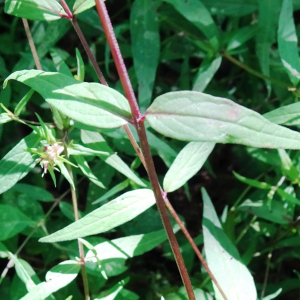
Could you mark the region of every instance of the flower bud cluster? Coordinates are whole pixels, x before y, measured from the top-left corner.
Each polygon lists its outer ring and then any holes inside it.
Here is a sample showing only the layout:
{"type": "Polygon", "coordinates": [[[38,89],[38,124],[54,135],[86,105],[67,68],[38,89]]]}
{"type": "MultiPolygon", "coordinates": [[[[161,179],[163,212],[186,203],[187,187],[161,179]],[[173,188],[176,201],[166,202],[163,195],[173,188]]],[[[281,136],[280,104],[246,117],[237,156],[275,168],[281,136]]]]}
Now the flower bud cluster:
{"type": "Polygon", "coordinates": [[[59,169],[55,168],[56,165],[58,160],[62,159],[63,158],[59,155],[64,151],[64,147],[61,144],[57,143],[52,144],[54,145],[45,145],[38,149],[35,153],[36,154],[40,156],[40,157],[35,160],[35,163],[40,163],[41,168],[42,167],[43,171],[42,178],[49,168],[51,171],[55,170],[59,171],[59,169]]]}

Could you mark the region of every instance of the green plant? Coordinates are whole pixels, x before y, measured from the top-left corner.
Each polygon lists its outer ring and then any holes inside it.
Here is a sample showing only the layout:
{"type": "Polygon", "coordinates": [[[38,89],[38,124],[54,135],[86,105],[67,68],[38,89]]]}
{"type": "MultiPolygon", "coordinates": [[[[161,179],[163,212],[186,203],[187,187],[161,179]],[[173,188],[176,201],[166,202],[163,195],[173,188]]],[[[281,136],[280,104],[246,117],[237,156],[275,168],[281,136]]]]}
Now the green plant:
{"type": "MultiPolygon", "coordinates": [[[[16,122],[14,126],[25,125],[33,131],[5,154],[0,163],[0,190],[2,197],[0,216],[3,227],[1,254],[14,263],[18,278],[24,282],[28,293],[13,294],[13,298],[30,299],[68,299],[81,297],[74,280],[81,269],[84,299],[105,299],[136,299],[136,295],[122,288],[131,280],[124,274],[126,259],[149,251],[168,238],[185,288],[161,292],[163,282],[149,297],[200,299],[257,299],[257,293],[253,277],[246,266],[256,255],[268,252],[267,265],[262,287],[258,285],[261,299],[273,299],[282,290],[268,291],[269,296],[265,297],[273,250],[298,243],[297,198],[294,187],[299,186],[298,154],[289,153],[282,149],[300,149],[300,133],[280,125],[298,125],[299,103],[290,104],[300,95],[298,89],[300,65],[297,44],[297,31],[292,16],[294,7],[291,0],[250,2],[247,6],[240,1],[230,4],[225,1],[173,0],[158,1],[138,0],[125,4],[131,8],[130,26],[125,22],[114,30],[103,0],[50,1],[42,0],[5,0],[5,12],[22,19],[37,70],[33,70],[32,58],[25,55],[12,69],[10,76],[2,61],[2,69],[5,76],[1,98],[1,105],[5,112],[1,114],[1,123],[16,122]],[[248,188],[223,212],[221,224],[206,190],[202,188],[204,208],[202,224],[206,263],[191,236],[166,196],[184,186],[188,195],[187,181],[200,170],[217,143],[245,145],[247,153],[237,147],[237,156],[246,165],[247,157],[253,157],[258,167],[250,168],[249,176],[260,176],[255,180],[233,173],[239,181],[248,184],[248,188]],[[212,81],[224,57],[250,74],[243,87],[253,80],[251,91],[242,91],[235,97],[239,82],[230,91],[223,82],[217,83],[212,81]],[[60,262],[46,273],[46,280],[41,283],[32,268],[25,260],[16,257],[32,238],[52,244],[54,252],[47,253],[47,245],[35,243],[29,251],[43,255],[46,260],[60,262]],[[113,229],[134,219],[143,224],[142,215],[156,202],[159,214],[153,209],[150,214],[162,219],[164,230],[151,225],[152,230],[119,238],[113,238],[113,229]],[[76,48],[76,60],[69,57],[62,49],[53,47],[69,28],[72,24],[95,71],[85,62],[76,48]],[[196,276],[191,282],[174,232],[180,228],[188,241],[185,259],[194,251],[204,266],[200,283],[196,276]],[[179,87],[184,91],[171,91],[162,79],[159,95],[151,102],[158,63],[160,59],[172,70],[180,73],[179,87]],[[45,181],[34,186],[18,182],[33,170],[31,182],[37,181],[37,163],[43,167],[43,174],[50,173],[55,186],[63,187],[63,177],[70,183],[70,190],[55,198],[45,190],[45,181]],[[105,35],[97,41],[102,47],[106,77],[102,73],[77,19],[83,18],[88,29],[99,30],[98,15],[105,35]],[[131,33],[133,68],[128,71],[134,80],[130,81],[116,36],[125,41],[128,27],[131,33]],[[50,118],[48,113],[36,115],[38,122],[20,118],[31,101],[51,111],[54,123],[43,121],[50,118]],[[259,111],[271,111],[263,115],[245,107],[260,105],[263,98],[274,94],[277,100],[286,97],[286,105],[273,110],[274,106],[266,106],[259,111]],[[78,210],[77,196],[82,193],[77,188],[84,177],[90,180],[92,187],[83,213],[78,210]],[[155,169],[151,150],[158,154],[169,168],[163,179],[161,188],[155,169]],[[257,59],[262,73],[240,61],[251,61],[251,39],[255,36],[257,59]],[[105,78],[112,78],[109,53],[109,47],[120,79],[111,89],[105,78]],[[190,58],[199,57],[203,59],[190,92],[190,78],[196,72],[190,69],[190,58]],[[126,160],[129,154],[136,156],[130,168],[110,147],[103,136],[114,143],[126,160]],[[23,96],[18,104],[9,103],[11,84],[16,84],[23,96]],[[41,205],[29,200],[55,201],[44,216],[41,205]],[[252,196],[241,204],[252,186],[265,191],[252,196]],[[163,29],[165,51],[160,54],[159,22],[163,29]],[[59,203],[60,212],[57,224],[53,219],[45,223],[59,203]],[[60,201],[71,191],[74,216],[70,213],[70,204],[60,201]],[[142,162],[150,180],[143,179],[136,171],[142,162]],[[115,169],[127,177],[116,180],[116,186],[111,185],[115,169]],[[108,231],[108,241],[101,238],[82,238],[108,231]],[[248,15],[258,11],[257,25],[250,24],[248,15]],[[15,252],[18,233],[28,235],[15,252]],[[245,241],[246,248],[242,257],[237,249],[241,240],[245,241]],[[170,34],[168,24],[181,29],[179,35],[170,34]],[[26,19],[43,20],[32,25],[33,38],[26,19]],[[270,54],[278,24],[277,48],[270,54]],[[256,243],[250,244],[254,237],[258,239],[260,252],[257,254],[256,243]],[[202,93],[210,82],[214,92],[202,93]],[[236,103],[242,95],[253,100],[236,103]],[[172,224],[169,218],[167,207],[178,225],[172,224]],[[128,145],[130,141],[136,153],[123,147],[128,145]],[[91,204],[107,202],[95,210],[91,204]],[[74,77],[67,63],[78,71],[74,77]],[[227,22],[229,27],[223,32],[219,28],[227,22]],[[98,80],[102,83],[84,82],[86,75],[90,81],[98,80]],[[33,37],[41,41],[36,49],[33,37]],[[74,222],[68,225],[62,214],[74,222]],[[175,39],[185,36],[185,44],[175,39]],[[161,10],[161,18],[158,23],[157,9],[161,10]],[[216,10],[216,23],[210,12],[216,10]],[[256,148],[274,148],[279,150],[262,150],[256,148]],[[79,259],[75,249],[78,239],[79,259]],[[56,170],[62,175],[56,180],[56,170]],[[116,195],[120,195],[112,201],[107,200],[116,195]],[[177,59],[182,59],[182,64],[178,66],[177,59]],[[268,183],[259,181],[262,176],[268,183]],[[138,90],[138,101],[134,95],[138,90]]],[[[240,69],[227,76],[234,82],[240,69]]],[[[8,268],[4,268],[1,279],[4,283],[8,268]]],[[[212,167],[207,162],[206,169],[214,176],[212,167]]],[[[165,254],[170,250],[164,243],[165,254]]]]}

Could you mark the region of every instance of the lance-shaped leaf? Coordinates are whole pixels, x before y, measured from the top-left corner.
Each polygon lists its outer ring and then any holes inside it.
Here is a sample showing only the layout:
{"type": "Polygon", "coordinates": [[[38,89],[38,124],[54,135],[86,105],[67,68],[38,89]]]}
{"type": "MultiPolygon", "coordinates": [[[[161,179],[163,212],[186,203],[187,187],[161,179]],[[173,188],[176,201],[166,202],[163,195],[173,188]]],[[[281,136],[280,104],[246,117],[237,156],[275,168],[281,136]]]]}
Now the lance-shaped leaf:
{"type": "Polygon", "coordinates": [[[134,67],[138,82],[138,91],[139,103],[142,109],[146,110],[149,105],[151,100],[154,83],[159,57],[160,41],[159,34],[158,17],[155,9],[157,4],[153,1],[145,0],[135,0],[131,8],[130,21],[130,25],[132,48],[134,67]]]}
{"type": "Polygon", "coordinates": [[[269,112],[263,115],[266,118],[270,121],[277,124],[281,124],[290,126],[293,125],[299,125],[300,123],[300,103],[298,102],[285,106],[284,106],[269,112]]]}
{"type": "Polygon", "coordinates": [[[169,93],[159,96],[150,107],[147,112],[146,118],[154,129],[167,136],[181,140],[192,141],[206,141],[218,143],[232,143],[264,148],[279,148],[300,149],[300,133],[293,131],[270,122],[259,114],[253,111],[224,98],[215,97],[197,92],[183,91],[169,93]]]}
{"type": "Polygon", "coordinates": [[[64,261],[47,272],[46,277],[46,281],[39,284],[35,287],[27,294],[19,300],[39,300],[47,298],[48,296],[67,285],[76,278],[81,268],[79,263],[76,261],[64,261]]]}
{"type": "MultiPolygon", "coordinates": [[[[261,0],[257,2],[259,11],[258,16],[258,32],[256,36],[256,53],[258,58],[262,73],[267,76],[271,75],[270,74],[270,52],[272,44],[276,42],[276,31],[278,23],[278,14],[280,10],[280,0],[261,0]]],[[[267,88],[270,93],[271,87],[270,82],[266,80],[267,88]]]]}
{"type": "Polygon", "coordinates": [[[42,242],[54,242],[70,240],[107,231],[124,223],[131,220],[143,212],[155,203],[155,199],[152,191],[147,189],[141,189],[128,192],[95,210],[81,219],[58,231],[39,240],[42,242]]]}
{"type": "Polygon", "coordinates": [[[97,132],[93,132],[85,130],[81,130],[81,136],[82,142],[92,149],[96,151],[104,151],[110,154],[109,156],[101,154],[97,154],[101,160],[105,161],[108,164],[120,172],[128,178],[132,180],[138,184],[145,187],[146,186],[133,172],[119,156],[115,153],[112,150],[101,135],[101,134],[97,132]]]}
{"type": "Polygon", "coordinates": [[[177,11],[183,15],[187,19],[202,31],[203,33],[208,39],[213,47],[217,49],[219,45],[219,31],[210,13],[207,9],[202,3],[201,1],[197,0],[181,1],[183,0],[163,0],[173,5],[177,11]]]}
{"type": "Polygon", "coordinates": [[[5,12],[15,16],[32,20],[46,20],[50,21],[53,20],[60,19],[62,15],[66,15],[62,7],[58,1],[52,0],[5,0],[5,12]]]}
{"type": "Polygon", "coordinates": [[[39,144],[40,138],[35,131],[23,139],[10,151],[1,159],[0,164],[0,194],[11,188],[15,184],[25,176],[35,165],[35,160],[29,152],[25,151],[28,148],[35,148],[39,144]]]}
{"type": "Polygon", "coordinates": [[[74,157],[75,161],[77,162],[78,166],[81,170],[85,176],[87,176],[89,180],[93,182],[95,184],[103,188],[106,188],[103,184],[92,172],[92,171],[89,166],[87,162],[82,155],[78,155],[74,157]]]}
{"type": "Polygon", "coordinates": [[[95,0],[76,0],[74,4],[73,9],[74,14],[78,14],[94,6],[95,6],[95,0]]]}
{"type": "Polygon", "coordinates": [[[213,149],[215,144],[208,142],[191,142],[183,148],[178,155],[168,171],[164,179],[163,184],[164,190],[167,192],[171,192],[179,188],[183,185],[193,176],[200,170],[209,155],[213,149]]]}
{"type": "MultiPolygon", "coordinates": [[[[250,272],[242,262],[239,253],[233,244],[223,231],[223,230],[212,203],[204,188],[202,190],[202,195],[204,204],[203,213],[203,223],[202,221],[204,240],[204,247],[207,259],[208,266],[227,297],[227,299],[234,300],[238,300],[242,299],[249,300],[257,300],[257,294],[253,278],[250,272]]],[[[214,284],[215,295],[217,300],[223,300],[223,298],[214,284]]]]}
{"type": "MultiPolygon", "coordinates": [[[[126,259],[140,255],[151,250],[160,244],[168,238],[164,229],[152,232],[146,234],[134,235],[126,237],[110,240],[112,241],[105,241],[93,247],[96,252],[97,258],[101,261],[117,258],[126,259]]],[[[86,259],[91,258],[92,261],[96,262],[96,258],[92,256],[95,254],[90,250],[86,255],[86,259]]],[[[179,226],[175,225],[173,230],[176,232],[179,230],[179,226]]]]}
{"type": "Polygon", "coordinates": [[[24,83],[40,94],[49,104],[57,109],[67,116],[85,124],[103,128],[113,128],[121,126],[127,123],[131,118],[130,108],[128,102],[124,96],[118,92],[106,86],[96,83],[91,83],[79,82],[75,79],[63,74],[54,72],[46,72],[35,70],[16,71],[8,77],[4,84],[4,88],[9,80],[13,79],[24,83]]]}
{"type": "Polygon", "coordinates": [[[296,86],[299,82],[300,78],[299,76],[300,68],[300,61],[298,51],[298,40],[295,27],[293,16],[293,0],[283,0],[282,7],[279,19],[278,38],[278,48],[281,59],[282,62],[292,83],[296,86]]]}
{"type": "Polygon", "coordinates": [[[44,189],[40,187],[32,185],[20,183],[18,183],[11,189],[22,194],[25,194],[31,198],[29,199],[35,200],[39,200],[45,202],[49,202],[54,201],[54,198],[52,194],[44,189]]]}
{"type": "Polygon", "coordinates": [[[28,226],[33,226],[35,223],[18,209],[9,205],[1,204],[0,207],[0,225],[1,229],[0,240],[6,240],[16,235],[21,232],[28,226]]]}
{"type": "Polygon", "coordinates": [[[10,251],[9,253],[10,257],[14,262],[16,271],[20,279],[23,281],[26,286],[26,287],[29,292],[34,289],[34,288],[36,285],[27,271],[17,257],[15,257],[10,251]]]}
{"type": "Polygon", "coordinates": [[[213,60],[210,59],[212,58],[205,59],[201,65],[197,74],[195,77],[195,79],[193,87],[193,91],[202,92],[203,92],[221,65],[222,57],[218,57],[213,60]]]}
{"type": "Polygon", "coordinates": [[[287,224],[292,223],[293,219],[290,212],[285,208],[286,204],[285,203],[280,201],[272,200],[271,207],[268,205],[267,201],[260,200],[256,201],[253,201],[249,199],[248,199],[242,203],[238,208],[238,210],[242,211],[246,211],[248,213],[256,215],[257,217],[265,219],[270,221],[274,223],[283,224],[287,224]]]}

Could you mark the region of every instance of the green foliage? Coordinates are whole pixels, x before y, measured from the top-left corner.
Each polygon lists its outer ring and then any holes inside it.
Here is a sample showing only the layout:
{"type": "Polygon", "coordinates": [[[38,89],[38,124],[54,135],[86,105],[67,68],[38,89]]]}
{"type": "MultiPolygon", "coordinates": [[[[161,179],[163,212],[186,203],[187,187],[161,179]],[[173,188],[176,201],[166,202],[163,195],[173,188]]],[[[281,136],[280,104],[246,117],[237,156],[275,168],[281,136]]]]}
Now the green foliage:
{"type": "MultiPolygon", "coordinates": [[[[84,287],[88,283],[91,300],[189,299],[176,270],[173,256],[155,201],[147,173],[127,134],[130,129],[134,139],[140,142],[136,129],[145,121],[147,136],[160,184],[196,243],[204,254],[208,266],[229,300],[242,299],[253,300],[296,299],[299,292],[299,276],[297,266],[299,258],[300,168],[300,115],[299,96],[300,60],[298,43],[300,31],[299,0],[152,0],[105,1],[141,112],[137,126],[117,73],[93,0],[65,0],[76,16],[72,21],[75,28],[79,24],[109,86],[101,84],[74,29],[60,0],[6,0],[0,2],[0,80],[3,88],[0,93],[0,178],[0,300],[87,300],[84,287]],[[20,18],[28,18],[32,36],[43,71],[37,70],[20,18]]],[[[202,266],[180,228],[171,219],[197,300],[223,300],[221,294],[202,266]]]]}

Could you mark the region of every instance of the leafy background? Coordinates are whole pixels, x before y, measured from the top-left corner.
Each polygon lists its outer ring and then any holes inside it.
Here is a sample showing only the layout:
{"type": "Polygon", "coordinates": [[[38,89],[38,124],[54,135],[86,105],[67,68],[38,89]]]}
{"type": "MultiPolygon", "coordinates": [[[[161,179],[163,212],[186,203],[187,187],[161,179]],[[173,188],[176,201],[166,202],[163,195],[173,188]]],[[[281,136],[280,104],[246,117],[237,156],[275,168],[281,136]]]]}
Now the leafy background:
{"type": "MultiPolygon", "coordinates": [[[[121,1],[107,0],[107,5],[134,89],[138,93],[140,106],[145,110],[154,98],[170,91],[193,90],[230,99],[239,104],[263,114],[285,105],[297,103],[299,91],[290,89],[298,85],[299,59],[297,38],[300,32],[299,1],[250,0],[154,1],[121,1]],[[288,14],[292,4],[293,18],[288,14]]],[[[299,223],[298,218],[300,157],[297,151],[259,149],[229,144],[225,145],[217,144],[202,169],[181,188],[169,194],[169,198],[199,246],[203,244],[202,217],[203,206],[201,187],[205,188],[213,203],[228,238],[238,250],[240,258],[253,275],[259,297],[267,296],[282,289],[277,299],[294,299],[299,297],[299,223]]],[[[106,281],[91,267],[89,274],[91,292],[101,299],[100,292],[112,293],[122,280],[129,281],[114,299],[157,299],[162,295],[167,299],[185,299],[181,281],[167,241],[138,257],[126,259],[122,257],[115,259],[105,268],[110,278],[106,281]]],[[[69,189],[68,182],[60,175],[55,189],[49,176],[41,177],[41,168],[35,167],[20,183],[0,196],[0,216],[1,228],[8,228],[0,234],[1,271],[7,265],[6,249],[14,253],[30,233],[35,224],[44,218],[52,203],[69,189]],[[33,185],[37,188],[34,194],[33,185]]],[[[85,82],[98,82],[97,77],[70,23],[65,18],[49,22],[41,21],[29,22],[44,71],[57,71],[57,57],[66,63],[59,67],[69,69],[75,75],[77,71],[76,47],[82,55],[85,66],[85,82]]],[[[70,194],[66,194],[45,222],[33,235],[22,250],[19,257],[28,262],[41,281],[49,269],[61,262],[77,256],[77,245],[75,241],[49,245],[37,242],[39,238],[63,228],[73,220],[70,194]]],[[[136,177],[127,178],[101,157],[86,158],[96,178],[94,182],[87,179],[80,169],[76,170],[75,182],[78,190],[80,212],[84,215],[126,191],[139,188],[136,177]],[[118,185],[115,196],[101,198],[106,192],[118,185]],[[106,186],[106,190],[99,186],[99,182],[106,186]]],[[[1,83],[13,71],[33,68],[34,64],[24,31],[21,19],[4,13],[4,1],[0,1],[0,77],[1,83]]],[[[78,20],[110,87],[123,93],[96,11],[92,8],[78,15],[78,20]]],[[[94,246],[105,239],[111,240],[126,236],[151,233],[163,229],[158,212],[152,207],[135,219],[100,236],[87,238],[94,246]]],[[[99,129],[106,142],[106,151],[115,152],[147,186],[146,174],[122,129],[99,129]]],[[[164,137],[149,127],[148,135],[158,174],[161,182],[175,158],[187,143],[164,137]]],[[[209,299],[213,293],[212,284],[180,231],[177,235],[192,282],[199,299],[209,299]]],[[[13,122],[0,126],[0,158],[31,132],[28,127],[13,122]]],[[[0,299],[20,299],[28,292],[14,269],[10,269],[0,287],[0,299]]],[[[36,111],[45,122],[53,122],[49,107],[42,97],[35,93],[21,114],[22,119],[37,121],[36,111]]],[[[0,102],[12,110],[30,89],[18,82],[12,82],[0,93],[0,102]]],[[[66,299],[70,294],[75,299],[83,299],[80,277],[54,294],[57,299],[66,299]]],[[[95,133],[84,141],[78,128],[71,132],[71,138],[87,144],[100,138],[94,150],[100,150],[101,138],[95,133]]],[[[298,115],[291,120],[277,122],[289,125],[298,130],[298,115]]]]}

